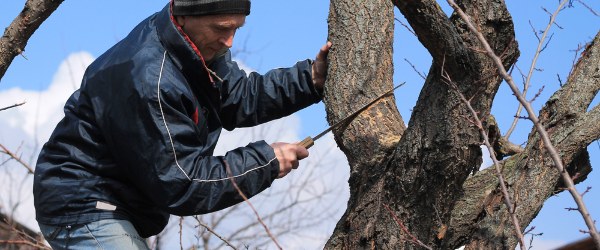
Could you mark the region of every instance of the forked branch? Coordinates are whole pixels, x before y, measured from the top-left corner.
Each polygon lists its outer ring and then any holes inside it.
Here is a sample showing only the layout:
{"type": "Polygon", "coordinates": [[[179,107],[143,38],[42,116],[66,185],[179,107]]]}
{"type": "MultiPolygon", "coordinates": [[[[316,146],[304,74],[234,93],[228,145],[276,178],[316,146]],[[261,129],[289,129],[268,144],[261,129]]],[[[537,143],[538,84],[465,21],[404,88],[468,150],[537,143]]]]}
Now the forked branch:
{"type": "Polygon", "coordinates": [[[0,144],[0,153],[6,154],[7,155],[11,158],[15,160],[27,169],[29,174],[33,174],[34,172],[33,168],[28,164],[25,162],[18,156],[13,152],[6,148],[4,145],[0,144]]]}

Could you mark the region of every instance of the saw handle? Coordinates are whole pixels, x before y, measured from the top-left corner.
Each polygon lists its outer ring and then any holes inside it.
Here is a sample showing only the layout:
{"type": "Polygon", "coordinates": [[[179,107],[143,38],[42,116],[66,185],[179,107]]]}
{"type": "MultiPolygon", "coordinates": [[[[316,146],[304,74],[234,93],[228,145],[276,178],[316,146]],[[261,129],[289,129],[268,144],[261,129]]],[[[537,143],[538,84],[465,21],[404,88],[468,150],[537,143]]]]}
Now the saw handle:
{"type": "Polygon", "coordinates": [[[313,141],[312,137],[309,136],[307,137],[300,142],[296,144],[300,146],[301,146],[307,149],[308,149],[312,146],[314,145],[314,139],[313,141]]]}

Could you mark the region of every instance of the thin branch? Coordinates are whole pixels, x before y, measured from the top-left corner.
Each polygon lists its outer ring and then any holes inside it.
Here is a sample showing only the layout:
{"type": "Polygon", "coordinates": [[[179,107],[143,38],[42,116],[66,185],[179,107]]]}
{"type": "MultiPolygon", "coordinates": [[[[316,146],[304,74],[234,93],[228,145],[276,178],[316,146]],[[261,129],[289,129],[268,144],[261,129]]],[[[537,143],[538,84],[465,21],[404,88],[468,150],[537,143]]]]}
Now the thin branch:
{"type": "Polygon", "coordinates": [[[406,24],[397,18],[394,18],[394,19],[407,29],[407,30],[415,36],[417,36],[415,32],[406,24]]]}
{"type": "MultiPolygon", "coordinates": [[[[524,107],[528,114],[530,119],[533,123],[535,128],[554,163],[554,165],[560,174],[569,192],[573,197],[578,206],[578,210],[581,214],[586,224],[589,229],[589,233],[594,240],[596,247],[600,249],[600,236],[596,228],[595,223],[590,214],[584,202],[582,197],[575,188],[573,181],[563,164],[562,160],[551,141],[547,131],[544,128],[533,109],[530,103],[527,102],[524,96],[520,94],[518,89],[511,76],[506,71],[501,60],[494,52],[485,38],[473,25],[468,17],[453,0],[447,0],[448,2],[465,22],[470,30],[475,34],[484,47],[487,52],[487,54],[492,60],[498,69],[500,75],[503,77],[518,100],[524,107]]],[[[567,2],[567,0],[563,0],[560,6],[567,2]]]]}
{"type": "Polygon", "coordinates": [[[405,58],[404,60],[410,65],[413,69],[421,78],[425,80],[426,79],[425,75],[417,70],[415,65],[412,64],[409,60],[405,58]]]}
{"type": "Polygon", "coordinates": [[[389,212],[393,218],[396,223],[400,226],[403,232],[407,234],[411,238],[410,242],[427,249],[430,250],[432,250],[432,248],[426,245],[419,240],[412,234],[409,231],[404,225],[400,219],[399,221],[399,219],[387,204],[383,204],[383,205],[389,212]]]}
{"type": "Polygon", "coordinates": [[[535,102],[535,101],[542,93],[545,87],[546,86],[542,86],[538,91],[534,97],[528,102],[532,103],[535,102]]]}
{"type": "MultiPolygon", "coordinates": [[[[0,231],[8,232],[13,237],[5,240],[0,240],[0,247],[4,244],[11,245],[27,245],[32,247],[35,249],[51,249],[51,248],[43,244],[39,238],[39,235],[30,229],[19,223],[12,220],[12,218],[5,216],[7,215],[0,214],[0,231]]],[[[9,249],[13,249],[10,246],[9,249]]]]}
{"type": "Polygon", "coordinates": [[[497,159],[495,151],[489,140],[489,136],[484,128],[480,118],[470,103],[470,102],[460,91],[456,85],[451,79],[448,73],[444,71],[442,65],[442,75],[444,82],[448,84],[458,95],[464,104],[465,104],[472,116],[475,124],[478,128],[482,138],[485,145],[488,150],[495,167],[496,173],[504,200],[505,204],[508,208],[512,223],[515,228],[516,235],[519,241],[521,250],[525,250],[525,244],[524,237],[521,231],[521,227],[518,219],[515,212],[515,206],[511,199],[502,173],[502,169],[497,159]]]}
{"type": "Polygon", "coordinates": [[[593,188],[588,186],[584,192],[582,192],[581,196],[583,196],[589,192],[589,191],[593,188]]]}
{"type": "MultiPolygon", "coordinates": [[[[554,24],[555,25],[560,29],[565,29],[557,23],[552,21],[554,15],[558,14],[556,13],[553,14],[549,12],[546,8],[542,7],[543,10],[548,14],[551,21],[550,20],[550,24],[554,24]]],[[[561,11],[565,8],[560,8],[556,11],[561,11]]]]}
{"type": "Polygon", "coordinates": [[[533,227],[525,233],[526,234],[530,234],[531,236],[531,240],[530,238],[529,244],[530,244],[528,249],[532,249],[533,247],[533,242],[535,237],[537,236],[541,236],[544,234],[542,233],[537,233],[539,234],[534,233],[530,233],[536,228],[534,227],[533,227]]]}
{"type": "Polygon", "coordinates": [[[27,245],[32,247],[36,249],[51,249],[51,248],[41,245],[38,243],[31,242],[26,240],[0,240],[0,245],[4,244],[11,245],[27,245]]]}
{"type": "Polygon", "coordinates": [[[531,21],[532,20],[529,20],[529,24],[534,34],[538,41],[539,43],[541,39],[540,38],[538,35],[538,31],[536,31],[536,30],[531,21]]]}
{"type": "MultiPolygon", "coordinates": [[[[525,82],[523,91],[521,96],[526,96],[536,64],[541,53],[547,45],[547,42],[544,46],[544,42],[552,25],[555,21],[556,17],[568,0],[563,0],[559,5],[558,9],[554,13],[550,15],[550,20],[542,34],[541,38],[537,36],[539,42],[537,48],[530,66],[530,69],[525,82]]],[[[515,128],[519,120],[519,119],[515,118],[511,126],[504,137],[508,140],[515,128]]],[[[517,109],[515,116],[520,116],[524,105],[520,103],[517,109]]],[[[518,95],[518,93],[515,94],[518,95]]]]}
{"type": "Polygon", "coordinates": [[[199,224],[201,226],[211,233],[217,237],[226,244],[233,249],[235,249],[237,250],[237,248],[223,237],[217,233],[211,228],[200,220],[197,216],[193,216],[199,224]]]}
{"type": "Polygon", "coordinates": [[[26,103],[24,100],[24,102],[12,105],[7,107],[1,108],[0,107],[0,111],[2,111],[16,107],[20,106],[25,104],[26,103]]]}
{"type": "Polygon", "coordinates": [[[279,249],[283,249],[276,239],[271,233],[269,229],[262,219],[253,205],[248,199],[246,195],[244,194],[235,181],[235,178],[232,173],[228,163],[224,159],[224,164],[229,177],[228,177],[234,187],[238,192],[239,194],[249,206],[253,211],[256,216],[258,221],[261,223],[265,230],[265,231],[269,236],[278,248],[279,249]]]}
{"type": "Polygon", "coordinates": [[[0,148],[2,149],[0,152],[1,153],[3,153],[14,159],[27,169],[29,174],[33,174],[34,173],[33,168],[32,168],[19,157],[14,153],[7,149],[4,145],[0,144],[0,148]]]}
{"type": "Polygon", "coordinates": [[[551,34],[548,38],[548,40],[541,49],[540,52],[540,53],[544,51],[548,46],[550,42],[551,42],[554,35],[555,34],[551,34]]]}
{"type": "Polygon", "coordinates": [[[599,16],[598,12],[594,11],[593,8],[592,8],[586,4],[582,1],[580,0],[576,0],[580,3],[585,7],[594,15],[600,17],[600,14],[599,16]]]}
{"type": "Polygon", "coordinates": [[[573,71],[574,70],[577,63],[577,59],[579,54],[580,54],[581,50],[585,48],[586,47],[585,45],[583,46],[580,44],[579,43],[577,49],[573,50],[574,54],[574,57],[572,63],[571,69],[568,75],[570,76],[573,71]]]}
{"type": "Polygon", "coordinates": [[[183,232],[183,222],[184,218],[182,217],[180,217],[179,220],[179,241],[180,249],[183,250],[183,242],[182,238],[183,232]]]}

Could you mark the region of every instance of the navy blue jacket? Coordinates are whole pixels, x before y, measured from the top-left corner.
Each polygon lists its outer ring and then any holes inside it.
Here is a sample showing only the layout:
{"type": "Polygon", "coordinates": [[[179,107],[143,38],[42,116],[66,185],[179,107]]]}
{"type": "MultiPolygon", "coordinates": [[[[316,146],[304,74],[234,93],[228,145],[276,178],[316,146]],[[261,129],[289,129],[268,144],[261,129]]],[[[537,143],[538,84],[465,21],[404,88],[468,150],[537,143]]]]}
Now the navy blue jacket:
{"type": "Polygon", "coordinates": [[[65,115],[41,151],[35,171],[34,184],[34,199],[37,221],[51,225],[74,225],[109,218],[130,220],[143,238],[159,233],[167,225],[169,214],[184,216],[212,212],[243,201],[228,178],[226,164],[230,168],[237,184],[247,196],[252,196],[269,187],[279,173],[279,164],[271,147],[262,140],[230,151],[224,156],[213,156],[213,151],[222,129],[251,126],[288,115],[320,100],[319,94],[312,84],[310,60],[298,62],[294,67],[273,70],[263,75],[252,73],[247,76],[232,60],[229,52],[207,65],[174,21],[168,4],[164,9],[140,23],[129,35],[102,55],[87,68],[81,87],[68,100],[64,109],[65,115]],[[219,77],[211,76],[210,69],[219,77]]]}

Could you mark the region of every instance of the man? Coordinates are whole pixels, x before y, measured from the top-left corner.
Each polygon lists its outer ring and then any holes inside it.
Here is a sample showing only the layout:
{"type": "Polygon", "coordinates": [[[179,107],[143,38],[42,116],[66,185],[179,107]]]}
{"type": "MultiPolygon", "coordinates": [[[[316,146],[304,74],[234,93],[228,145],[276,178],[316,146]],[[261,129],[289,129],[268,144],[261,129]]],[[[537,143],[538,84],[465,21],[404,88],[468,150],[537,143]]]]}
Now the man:
{"type": "Polygon", "coordinates": [[[140,23],[128,36],[102,55],[88,67],[79,90],[72,95],[65,105],[65,115],[42,150],[37,163],[34,180],[34,200],[37,219],[43,234],[53,248],[147,249],[144,238],[157,234],[166,226],[170,214],[184,216],[211,212],[239,203],[242,199],[231,183],[231,175],[246,196],[252,196],[269,187],[275,178],[281,178],[298,166],[298,161],[308,156],[308,150],[293,143],[278,142],[269,145],[262,140],[230,151],[224,156],[212,156],[221,129],[252,126],[285,116],[319,101],[326,73],[326,59],[331,43],[324,44],[314,61],[308,60],[299,62],[293,67],[273,70],[263,75],[252,73],[247,76],[231,59],[229,49],[237,29],[241,27],[250,11],[250,0],[174,0],[162,10],[140,23]]]}

